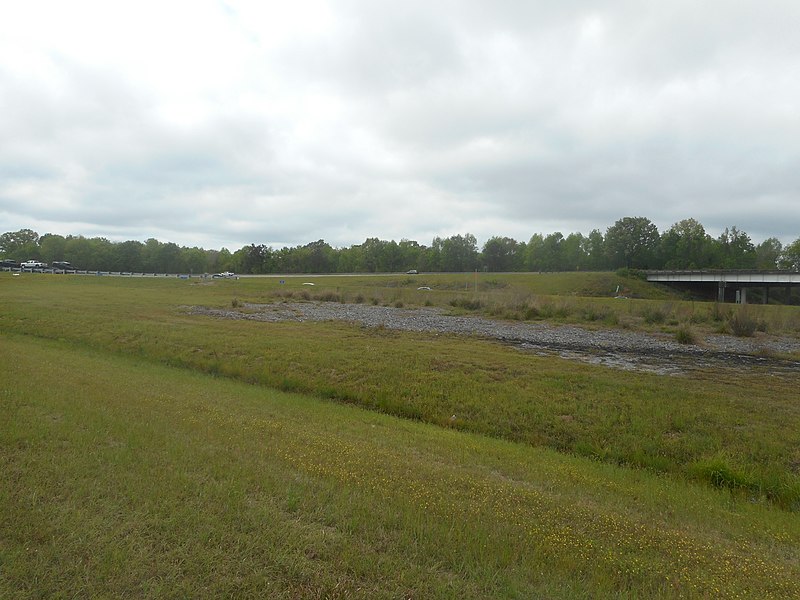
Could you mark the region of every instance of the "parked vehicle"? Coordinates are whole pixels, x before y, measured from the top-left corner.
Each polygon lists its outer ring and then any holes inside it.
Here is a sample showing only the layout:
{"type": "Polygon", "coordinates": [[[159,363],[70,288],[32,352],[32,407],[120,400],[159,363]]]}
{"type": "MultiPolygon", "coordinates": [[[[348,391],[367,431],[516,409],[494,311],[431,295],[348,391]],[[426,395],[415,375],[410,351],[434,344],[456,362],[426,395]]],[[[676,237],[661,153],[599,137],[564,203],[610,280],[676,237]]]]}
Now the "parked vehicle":
{"type": "Polygon", "coordinates": [[[231,272],[223,272],[219,273],[212,274],[212,278],[231,278],[235,277],[235,273],[231,272]]]}
{"type": "Polygon", "coordinates": [[[7,259],[3,259],[0,263],[0,268],[6,269],[6,268],[10,269],[19,268],[19,264],[15,260],[7,259]]]}
{"type": "Polygon", "coordinates": [[[71,264],[70,262],[66,261],[55,261],[51,263],[51,267],[55,270],[61,270],[68,271],[77,270],[71,264]]]}
{"type": "Polygon", "coordinates": [[[48,267],[45,263],[39,261],[33,260],[29,260],[21,263],[20,267],[24,269],[40,269],[48,267]]]}

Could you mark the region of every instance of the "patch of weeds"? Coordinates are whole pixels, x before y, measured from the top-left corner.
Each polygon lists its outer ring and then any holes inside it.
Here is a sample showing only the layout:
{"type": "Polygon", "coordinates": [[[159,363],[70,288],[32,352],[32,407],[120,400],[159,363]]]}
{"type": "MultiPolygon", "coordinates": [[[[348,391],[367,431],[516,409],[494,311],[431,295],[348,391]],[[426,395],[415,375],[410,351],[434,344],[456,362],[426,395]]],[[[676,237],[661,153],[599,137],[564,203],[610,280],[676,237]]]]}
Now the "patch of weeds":
{"type": "Polygon", "coordinates": [[[522,312],[524,320],[533,320],[538,318],[542,315],[538,307],[534,305],[528,305],[523,308],[523,312],[522,312]]]}
{"type": "Polygon", "coordinates": [[[577,455],[582,456],[596,460],[604,460],[608,458],[608,451],[596,444],[582,440],[575,442],[574,451],[577,455]]]}
{"type": "Polygon", "coordinates": [[[397,308],[402,308],[404,307],[404,303],[401,301],[399,300],[394,303],[394,307],[397,308]]]}
{"type": "Polygon", "coordinates": [[[301,299],[307,301],[311,300],[311,296],[309,292],[305,290],[304,290],[299,293],[301,299]]]}
{"type": "Polygon", "coordinates": [[[746,309],[743,308],[730,314],[727,320],[728,325],[732,334],[738,337],[752,337],[757,329],[758,327],[758,321],[752,317],[750,315],[746,309]]]}
{"type": "Polygon", "coordinates": [[[727,320],[729,315],[729,311],[722,306],[720,302],[715,302],[712,309],[711,314],[711,319],[716,322],[722,322],[727,320]]]}
{"type": "Polygon", "coordinates": [[[371,302],[372,305],[376,306],[380,304],[380,300],[376,297],[373,297],[370,302],[371,302]]]}
{"type": "Polygon", "coordinates": [[[687,323],[685,323],[680,325],[676,331],[675,336],[676,341],[682,344],[693,345],[697,343],[697,335],[693,328],[687,323]]]}
{"type": "Polygon", "coordinates": [[[341,302],[342,300],[341,296],[337,293],[332,291],[327,291],[317,295],[314,299],[325,302],[341,302]]]}
{"type": "Polygon", "coordinates": [[[231,304],[232,308],[239,308],[241,305],[241,303],[238,298],[234,298],[231,300],[231,304]]]}
{"type": "Polygon", "coordinates": [[[750,482],[741,474],[737,472],[732,468],[722,459],[714,459],[707,461],[695,464],[692,470],[697,477],[705,481],[718,488],[734,490],[750,487],[750,482]]]}
{"type": "Polygon", "coordinates": [[[359,304],[360,304],[364,303],[365,299],[363,295],[361,294],[357,294],[354,299],[354,303],[359,304]]]}
{"type": "Polygon", "coordinates": [[[450,301],[449,304],[454,307],[461,308],[468,310],[479,310],[484,307],[483,302],[479,299],[475,298],[471,299],[465,298],[455,298],[450,301]]]}
{"type": "Polygon", "coordinates": [[[581,317],[584,321],[593,322],[606,319],[608,317],[609,313],[608,309],[601,308],[594,306],[587,306],[582,309],[581,313],[581,317]]]}
{"type": "Polygon", "coordinates": [[[698,312],[693,312],[689,318],[689,322],[693,324],[700,324],[708,322],[709,318],[709,315],[698,312]]]}
{"type": "Polygon", "coordinates": [[[494,279],[484,281],[479,284],[480,289],[485,290],[491,290],[502,289],[507,288],[509,284],[507,282],[501,281],[494,279]]]}
{"type": "Polygon", "coordinates": [[[572,308],[565,303],[544,303],[539,309],[541,317],[546,319],[550,318],[557,319],[562,319],[567,317],[572,313],[572,308]]]}
{"type": "Polygon", "coordinates": [[[645,323],[649,325],[659,325],[664,323],[667,319],[667,315],[665,311],[659,308],[651,307],[646,307],[642,313],[642,316],[645,323]]]}

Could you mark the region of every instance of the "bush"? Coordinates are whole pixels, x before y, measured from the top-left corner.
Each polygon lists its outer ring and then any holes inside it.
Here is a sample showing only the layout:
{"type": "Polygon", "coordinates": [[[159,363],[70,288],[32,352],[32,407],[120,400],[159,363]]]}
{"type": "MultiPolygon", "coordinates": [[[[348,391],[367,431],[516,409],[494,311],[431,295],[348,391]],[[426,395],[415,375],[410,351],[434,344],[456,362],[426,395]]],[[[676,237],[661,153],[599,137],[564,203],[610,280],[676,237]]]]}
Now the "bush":
{"type": "Polygon", "coordinates": [[[677,330],[675,336],[676,341],[682,344],[686,344],[693,345],[697,343],[697,336],[695,332],[690,325],[685,323],[680,326],[677,330]]]}
{"type": "Polygon", "coordinates": [[[643,311],[642,316],[645,322],[650,325],[657,324],[663,324],[666,320],[667,316],[666,312],[660,309],[651,307],[648,307],[643,311]]]}
{"type": "Polygon", "coordinates": [[[714,321],[718,322],[722,322],[726,320],[729,316],[729,312],[725,309],[722,306],[719,302],[715,302],[713,306],[711,317],[714,321]]]}
{"type": "Polygon", "coordinates": [[[327,291],[317,295],[315,299],[320,301],[329,302],[340,302],[343,300],[339,294],[332,291],[327,291]]]}
{"type": "Polygon", "coordinates": [[[758,326],[758,322],[748,314],[747,310],[743,308],[738,311],[733,312],[728,318],[728,325],[732,334],[738,337],[752,337],[754,334],[758,326]]]}
{"type": "Polygon", "coordinates": [[[448,303],[454,307],[463,308],[467,310],[480,310],[485,305],[479,299],[475,298],[471,299],[465,298],[455,298],[448,303]]]}

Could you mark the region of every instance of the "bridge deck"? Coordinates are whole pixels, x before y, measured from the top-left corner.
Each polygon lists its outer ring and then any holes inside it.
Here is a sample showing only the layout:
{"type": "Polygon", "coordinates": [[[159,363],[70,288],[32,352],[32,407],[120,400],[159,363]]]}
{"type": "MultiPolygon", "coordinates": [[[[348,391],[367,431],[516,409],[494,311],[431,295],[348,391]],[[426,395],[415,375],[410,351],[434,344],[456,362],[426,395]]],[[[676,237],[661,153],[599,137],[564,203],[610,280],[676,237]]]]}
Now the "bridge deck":
{"type": "Polygon", "coordinates": [[[674,285],[686,288],[708,289],[713,284],[717,289],[716,297],[720,301],[735,298],[736,302],[747,303],[747,288],[764,288],[762,299],[765,303],[769,301],[770,288],[786,288],[786,303],[792,304],[792,296],[791,289],[796,286],[800,286],[800,272],[782,271],[727,271],[723,270],[693,271],[647,271],[647,281],[674,285]]]}

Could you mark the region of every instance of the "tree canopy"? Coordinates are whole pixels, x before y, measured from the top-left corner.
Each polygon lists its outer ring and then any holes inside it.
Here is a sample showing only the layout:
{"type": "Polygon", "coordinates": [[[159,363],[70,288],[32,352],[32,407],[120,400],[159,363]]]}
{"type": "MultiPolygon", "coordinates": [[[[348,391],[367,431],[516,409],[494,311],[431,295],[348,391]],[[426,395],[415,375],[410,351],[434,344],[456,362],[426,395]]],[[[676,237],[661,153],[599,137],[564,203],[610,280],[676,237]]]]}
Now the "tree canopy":
{"type": "Polygon", "coordinates": [[[784,248],[777,238],[769,238],[755,246],[748,234],[734,226],[726,228],[718,238],[712,238],[697,220],[689,218],[677,222],[662,234],[650,220],[644,217],[623,217],[607,229],[605,234],[596,228],[587,235],[577,232],[565,235],[561,232],[532,234],[527,242],[494,235],[479,249],[475,235],[469,233],[434,238],[429,247],[414,240],[384,240],[374,237],[349,247],[335,248],[322,239],[293,247],[273,248],[262,243],[252,243],[235,251],[185,247],[151,238],[143,242],[134,240],[114,242],[102,237],[64,236],[48,233],[41,236],[30,228],[0,234],[0,257],[21,262],[31,259],[47,262],[68,261],[79,269],[136,272],[189,273],[195,274],[228,271],[249,274],[282,273],[404,272],[410,270],[456,272],[479,270],[491,272],[603,270],[622,268],[647,269],[780,269],[800,270],[800,238],[784,248]]]}

